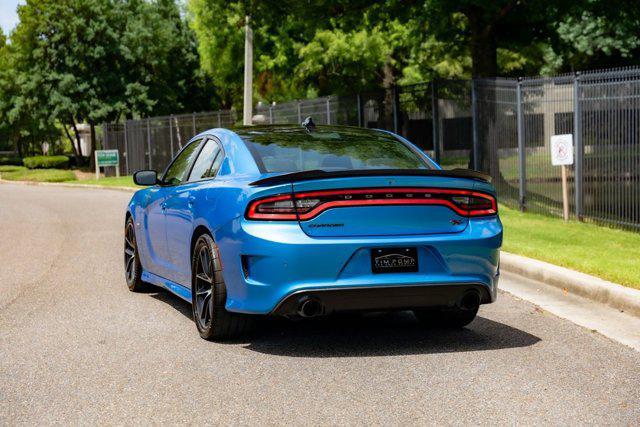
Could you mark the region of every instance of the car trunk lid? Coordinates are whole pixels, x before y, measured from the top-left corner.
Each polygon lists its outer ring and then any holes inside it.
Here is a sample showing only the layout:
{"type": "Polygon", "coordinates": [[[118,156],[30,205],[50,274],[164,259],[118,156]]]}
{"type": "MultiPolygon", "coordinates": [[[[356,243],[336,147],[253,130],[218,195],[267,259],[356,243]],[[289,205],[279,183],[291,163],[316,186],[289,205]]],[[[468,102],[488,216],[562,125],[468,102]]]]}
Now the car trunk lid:
{"type": "Polygon", "coordinates": [[[465,209],[454,201],[473,191],[474,181],[468,178],[444,176],[356,176],[320,179],[293,182],[293,196],[297,207],[300,227],[308,236],[319,237],[413,235],[421,235],[463,232],[468,224],[468,218],[465,214],[465,209]]]}

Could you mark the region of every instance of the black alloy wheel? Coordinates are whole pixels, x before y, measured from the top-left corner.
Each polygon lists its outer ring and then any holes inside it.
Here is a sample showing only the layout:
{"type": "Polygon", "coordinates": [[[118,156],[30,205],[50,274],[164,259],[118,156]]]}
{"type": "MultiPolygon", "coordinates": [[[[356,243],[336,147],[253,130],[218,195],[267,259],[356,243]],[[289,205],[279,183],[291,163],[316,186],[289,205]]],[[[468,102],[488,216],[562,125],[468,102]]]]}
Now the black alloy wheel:
{"type": "Polygon", "coordinates": [[[192,262],[192,301],[193,317],[201,337],[208,340],[219,341],[237,337],[250,329],[252,319],[251,316],[227,311],[225,307],[226,299],[226,288],[222,274],[222,268],[217,247],[211,236],[203,233],[197,240],[193,251],[192,262]]]}

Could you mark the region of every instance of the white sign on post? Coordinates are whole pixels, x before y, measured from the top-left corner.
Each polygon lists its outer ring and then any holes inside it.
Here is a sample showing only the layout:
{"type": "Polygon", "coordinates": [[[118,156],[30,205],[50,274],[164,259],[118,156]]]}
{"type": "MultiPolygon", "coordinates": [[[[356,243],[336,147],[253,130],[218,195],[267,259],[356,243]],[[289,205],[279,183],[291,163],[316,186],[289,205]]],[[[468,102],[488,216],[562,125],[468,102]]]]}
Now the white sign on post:
{"type": "Polygon", "coordinates": [[[551,136],[551,157],[552,165],[556,166],[565,165],[571,165],[574,163],[573,144],[573,138],[572,134],[565,134],[561,135],[555,135],[551,136]]]}
{"type": "Polygon", "coordinates": [[[572,165],[574,162],[573,139],[572,134],[565,134],[561,135],[555,135],[551,136],[551,157],[552,165],[557,166],[561,166],[562,191],[563,197],[563,218],[566,222],[569,218],[569,202],[567,165],[572,165]]]}

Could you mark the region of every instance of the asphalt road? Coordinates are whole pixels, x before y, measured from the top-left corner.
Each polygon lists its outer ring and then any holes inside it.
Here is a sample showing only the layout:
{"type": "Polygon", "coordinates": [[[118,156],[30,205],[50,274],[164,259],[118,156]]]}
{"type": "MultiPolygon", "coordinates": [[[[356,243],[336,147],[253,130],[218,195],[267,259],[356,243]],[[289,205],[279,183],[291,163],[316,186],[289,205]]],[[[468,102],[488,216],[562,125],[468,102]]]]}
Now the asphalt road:
{"type": "Polygon", "coordinates": [[[468,328],[455,332],[421,329],[410,313],[303,322],[269,321],[251,337],[235,343],[217,344],[200,340],[190,317],[190,306],[165,292],[132,294],[125,285],[121,253],[124,209],[131,194],[115,191],[2,184],[0,192],[0,424],[145,424],[152,423],[289,424],[460,424],[471,423],[494,424],[637,424],[640,420],[640,353],[503,293],[496,304],[481,307],[479,316],[468,328]]]}

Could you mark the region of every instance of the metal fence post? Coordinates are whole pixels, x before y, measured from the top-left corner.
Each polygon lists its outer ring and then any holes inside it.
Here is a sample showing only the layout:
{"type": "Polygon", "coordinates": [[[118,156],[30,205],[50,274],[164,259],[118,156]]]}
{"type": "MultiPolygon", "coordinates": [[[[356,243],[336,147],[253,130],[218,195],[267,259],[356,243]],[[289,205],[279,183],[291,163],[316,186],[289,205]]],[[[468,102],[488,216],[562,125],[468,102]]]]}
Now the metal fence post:
{"type": "Polygon", "coordinates": [[[269,123],[272,124],[273,124],[273,105],[270,105],[269,108],[269,123]]]}
{"type": "Polygon", "coordinates": [[[108,132],[109,134],[108,128],[108,124],[104,123],[103,123],[102,127],[103,131],[103,139],[102,143],[103,149],[107,149],[109,148],[108,143],[109,142],[108,137],[108,132]]]}
{"type": "Polygon", "coordinates": [[[356,95],[357,111],[357,119],[358,127],[363,127],[362,121],[363,122],[362,112],[361,97],[359,93],[356,95]]]}
{"type": "Polygon", "coordinates": [[[302,123],[301,110],[301,103],[299,100],[297,103],[297,107],[298,123],[302,123]]]}
{"type": "Polygon", "coordinates": [[[172,123],[173,115],[170,115],[169,118],[170,141],[170,146],[171,158],[173,159],[174,154],[174,150],[173,125],[172,123]]]}
{"type": "Polygon", "coordinates": [[[152,165],[151,148],[151,141],[150,124],[150,120],[148,117],[147,122],[147,133],[148,153],[148,169],[152,169],[152,165]]]}
{"type": "Polygon", "coordinates": [[[127,126],[127,121],[125,117],[124,128],[124,134],[125,154],[125,158],[126,174],[130,176],[129,161],[129,149],[128,145],[127,126]]]}
{"type": "Polygon", "coordinates": [[[196,112],[192,113],[192,120],[193,136],[197,135],[196,134],[196,124],[195,117],[195,113],[196,112]]]}
{"type": "Polygon", "coordinates": [[[477,97],[476,79],[472,79],[471,84],[471,90],[472,124],[472,137],[473,167],[476,171],[480,169],[479,162],[479,153],[478,130],[477,128],[478,124],[477,97]]]}
{"type": "Polygon", "coordinates": [[[440,151],[439,130],[439,114],[437,94],[438,94],[436,85],[438,84],[435,78],[431,83],[432,117],[432,135],[434,155],[435,161],[440,164],[440,159],[441,155],[440,151]]]}
{"type": "Polygon", "coordinates": [[[575,202],[575,215],[580,222],[583,218],[583,196],[582,192],[583,170],[583,158],[582,133],[581,112],[579,95],[580,77],[580,73],[576,72],[574,77],[573,86],[574,120],[574,133],[575,155],[574,180],[575,202]]]}
{"type": "Polygon", "coordinates": [[[526,176],[526,154],[524,140],[524,121],[522,103],[522,89],[521,78],[519,78],[517,84],[517,89],[516,93],[517,97],[516,104],[517,102],[517,138],[519,162],[519,206],[521,211],[525,212],[526,176]]]}

